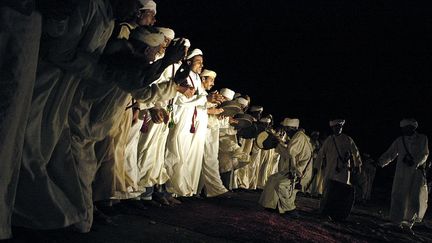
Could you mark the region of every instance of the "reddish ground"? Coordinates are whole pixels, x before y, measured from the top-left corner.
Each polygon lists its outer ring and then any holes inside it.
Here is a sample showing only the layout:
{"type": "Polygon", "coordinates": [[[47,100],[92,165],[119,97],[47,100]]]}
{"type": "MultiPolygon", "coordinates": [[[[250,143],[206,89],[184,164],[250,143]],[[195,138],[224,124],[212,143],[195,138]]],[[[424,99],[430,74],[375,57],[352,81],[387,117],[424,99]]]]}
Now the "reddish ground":
{"type": "Polygon", "coordinates": [[[332,222],[316,213],[315,210],[318,206],[318,200],[310,198],[299,196],[297,202],[300,218],[295,219],[264,210],[257,204],[260,192],[242,191],[235,193],[234,197],[229,199],[224,198],[202,199],[192,198],[184,199],[183,204],[175,207],[150,208],[134,215],[118,215],[113,218],[118,226],[95,225],[94,230],[88,234],[77,234],[65,230],[59,231],[32,231],[21,229],[15,229],[15,239],[11,242],[157,242],[300,242],[424,242],[432,242],[432,231],[424,226],[414,227],[415,235],[410,235],[393,228],[384,228],[379,225],[385,223],[383,206],[376,206],[372,205],[367,207],[356,206],[349,218],[344,222],[332,222]]]}

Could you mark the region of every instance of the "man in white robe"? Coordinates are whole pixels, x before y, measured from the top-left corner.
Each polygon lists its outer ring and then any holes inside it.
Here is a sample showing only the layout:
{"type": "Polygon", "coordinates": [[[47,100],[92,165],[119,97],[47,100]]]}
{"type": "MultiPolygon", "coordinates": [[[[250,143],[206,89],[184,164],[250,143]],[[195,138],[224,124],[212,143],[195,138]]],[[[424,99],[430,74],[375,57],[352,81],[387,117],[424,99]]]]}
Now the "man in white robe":
{"type": "MultiPolygon", "coordinates": [[[[229,118],[220,118],[218,115],[224,110],[215,107],[224,100],[232,100],[232,96],[234,95],[234,91],[227,89],[222,89],[220,95],[217,93],[212,94],[219,97],[219,103],[207,103],[207,112],[209,116],[208,121],[206,138],[204,151],[203,164],[198,192],[199,194],[204,187],[207,198],[208,197],[213,197],[221,195],[228,191],[224,186],[220,177],[219,170],[219,161],[218,157],[219,145],[219,128],[224,123],[228,123],[229,118]]],[[[214,86],[214,82],[216,77],[216,72],[206,69],[201,73],[202,85],[206,91],[210,90],[214,86]]]]}
{"type": "MultiPolygon", "coordinates": [[[[324,174],[324,179],[323,177],[324,184],[323,186],[325,191],[327,182],[331,179],[346,184],[351,185],[351,174],[354,173],[360,172],[362,164],[359,151],[352,138],[343,133],[342,130],[345,123],[345,120],[338,119],[330,121],[330,126],[332,129],[334,134],[329,136],[324,142],[318,154],[316,166],[323,168],[324,174]]],[[[317,171],[313,172],[317,174],[317,171]]]]}
{"type": "Polygon", "coordinates": [[[188,85],[196,89],[196,94],[190,98],[183,95],[178,95],[173,103],[174,111],[173,118],[174,124],[169,132],[166,149],[165,160],[167,171],[170,179],[166,184],[168,192],[172,193],[178,196],[192,196],[197,193],[198,185],[201,172],[204,147],[208,116],[206,107],[207,97],[206,93],[201,84],[201,80],[199,76],[202,70],[204,60],[202,51],[198,49],[194,49],[187,57],[187,62],[190,66],[190,73],[187,79],[188,85]]]}
{"type": "MultiPolygon", "coordinates": [[[[352,138],[342,133],[343,127],[346,121],[341,119],[337,119],[329,122],[329,124],[332,129],[334,134],[329,136],[324,142],[318,154],[316,166],[314,169],[313,174],[317,174],[318,172],[317,168],[321,168],[324,172],[323,177],[323,190],[324,188],[323,196],[320,202],[322,213],[326,212],[329,204],[334,198],[330,195],[334,195],[333,189],[327,186],[331,180],[351,186],[353,173],[357,174],[361,172],[362,163],[360,154],[352,138]]],[[[348,200],[346,203],[350,203],[348,200]]]]}
{"type": "MultiPolygon", "coordinates": [[[[250,189],[254,190],[257,188],[259,169],[261,162],[261,149],[257,147],[255,143],[252,140],[252,149],[250,153],[250,163],[243,167],[238,169],[237,176],[238,186],[244,189],[250,189]]],[[[263,111],[263,106],[251,106],[248,112],[255,118],[255,122],[261,119],[261,115],[263,111]]]]}
{"type": "Polygon", "coordinates": [[[397,158],[397,162],[391,197],[391,204],[389,218],[393,224],[408,230],[417,222],[421,222],[426,211],[427,207],[428,194],[425,171],[426,162],[429,154],[428,145],[428,140],[426,136],[415,132],[419,124],[413,119],[405,119],[400,122],[400,126],[402,130],[402,136],[396,139],[389,148],[379,159],[378,165],[384,167],[397,158]]]}
{"type": "Polygon", "coordinates": [[[264,189],[258,202],[264,207],[270,209],[276,209],[281,214],[288,212],[294,217],[298,217],[294,210],[296,209],[295,200],[297,192],[307,185],[310,180],[310,174],[307,173],[308,168],[312,167],[312,158],[313,148],[309,138],[303,131],[298,129],[300,120],[296,119],[285,118],[282,124],[285,128],[287,133],[291,138],[287,146],[281,143],[275,148],[283,159],[280,163],[288,163],[282,166],[284,169],[269,177],[264,189]]]}
{"type": "MultiPolygon", "coordinates": [[[[177,201],[171,197],[164,194],[162,186],[168,181],[169,177],[165,167],[165,157],[166,143],[169,132],[170,121],[172,110],[172,104],[174,97],[170,99],[162,100],[149,104],[140,104],[140,106],[146,105],[149,109],[148,119],[141,130],[138,143],[138,177],[137,179],[139,187],[145,188],[145,192],[140,196],[144,203],[151,205],[156,205],[158,201],[166,205],[173,204],[177,201]],[[153,194],[155,189],[159,190],[157,194],[153,194]],[[156,195],[156,201],[153,201],[153,195],[156,195]],[[163,116],[168,117],[164,122],[163,116]]],[[[155,84],[160,83],[172,82],[178,69],[180,68],[181,62],[172,65],[166,68],[159,79],[154,82],[155,84]]],[[[169,31],[169,29],[164,28],[164,33],[168,44],[174,37],[174,32],[169,31]]],[[[195,92],[193,88],[189,87],[190,93],[183,93],[188,97],[192,97],[195,92]]],[[[185,46],[190,46],[190,43],[185,46]]]]}
{"type": "MultiPolygon", "coordinates": [[[[277,152],[276,154],[275,149],[269,149],[267,150],[261,150],[261,163],[258,176],[257,188],[262,189],[264,188],[269,176],[277,172],[278,160],[274,158],[277,157],[277,152]]],[[[260,122],[265,126],[267,131],[268,130],[274,132],[271,127],[272,119],[270,115],[269,117],[265,117],[260,119],[260,122]]]]}
{"type": "Polygon", "coordinates": [[[35,80],[42,25],[41,15],[32,8],[32,1],[9,1],[8,3],[4,2],[0,5],[0,97],[1,101],[0,110],[0,156],[1,160],[0,179],[0,240],[7,239],[12,237],[11,226],[11,221],[21,162],[21,157],[23,152],[24,132],[30,110],[31,99],[35,80]]]}
{"type": "MultiPolygon", "coordinates": [[[[80,181],[80,174],[71,151],[71,133],[68,120],[70,108],[77,89],[82,80],[89,78],[112,32],[114,24],[114,18],[122,18],[117,10],[120,6],[113,6],[109,0],[97,0],[95,1],[79,1],[77,6],[70,9],[71,13],[66,21],[58,23],[52,23],[57,30],[58,24],[66,25],[63,31],[54,33],[41,43],[41,57],[38,64],[38,69],[29,117],[25,133],[24,150],[17,194],[14,218],[14,224],[25,227],[43,229],[59,228],[68,226],[90,217],[87,206],[83,197],[80,181]]],[[[83,232],[87,232],[89,227],[77,229],[83,232]]],[[[132,8],[125,13],[134,11],[132,3],[132,8]]],[[[48,25],[50,21],[43,22],[48,25]]]]}

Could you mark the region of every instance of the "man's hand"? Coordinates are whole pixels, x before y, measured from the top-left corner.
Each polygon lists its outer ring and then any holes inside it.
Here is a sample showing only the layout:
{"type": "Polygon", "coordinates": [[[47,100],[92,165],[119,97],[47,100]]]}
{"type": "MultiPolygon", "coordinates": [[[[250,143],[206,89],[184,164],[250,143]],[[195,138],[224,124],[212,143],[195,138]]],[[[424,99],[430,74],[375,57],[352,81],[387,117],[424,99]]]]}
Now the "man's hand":
{"type": "Polygon", "coordinates": [[[182,63],[182,64],[176,72],[174,78],[174,82],[181,85],[186,86],[185,84],[187,84],[187,79],[190,73],[190,66],[185,62],[182,63]]]}
{"type": "Polygon", "coordinates": [[[207,109],[207,113],[210,115],[216,115],[221,114],[224,110],[222,108],[218,108],[212,107],[214,108],[209,108],[207,109]]]}
{"type": "Polygon", "coordinates": [[[171,44],[166,48],[165,55],[163,59],[168,65],[170,65],[178,62],[184,58],[186,48],[184,44],[184,39],[180,39],[182,40],[175,42],[171,42],[171,44]]]}
{"type": "Polygon", "coordinates": [[[153,108],[149,110],[151,118],[153,123],[158,124],[159,124],[167,120],[168,115],[169,115],[167,111],[164,109],[153,108]]]}
{"type": "Polygon", "coordinates": [[[196,90],[192,87],[188,86],[178,85],[177,90],[180,93],[184,95],[188,98],[190,98],[195,94],[196,90]]]}
{"type": "Polygon", "coordinates": [[[229,118],[228,116],[229,122],[229,124],[233,126],[233,125],[237,125],[239,122],[239,121],[230,116],[229,118]]]}
{"type": "Polygon", "coordinates": [[[217,93],[212,93],[208,95],[207,96],[207,101],[213,103],[217,104],[221,104],[221,103],[226,100],[225,99],[222,95],[216,92],[217,93]]]}

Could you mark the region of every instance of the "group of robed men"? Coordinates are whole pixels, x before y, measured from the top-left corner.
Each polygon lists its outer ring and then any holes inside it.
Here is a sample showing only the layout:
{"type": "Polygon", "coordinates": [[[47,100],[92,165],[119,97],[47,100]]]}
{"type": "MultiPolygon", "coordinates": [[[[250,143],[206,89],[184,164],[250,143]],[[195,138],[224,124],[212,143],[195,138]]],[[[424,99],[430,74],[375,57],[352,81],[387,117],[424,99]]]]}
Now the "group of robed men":
{"type": "MultiPolygon", "coordinates": [[[[156,3],[150,0],[61,0],[21,0],[17,1],[3,1],[0,5],[1,30],[0,34],[2,101],[0,127],[0,155],[2,162],[0,173],[0,240],[12,237],[11,225],[37,229],[56,229],[70,226],[78,232],[90,232],[94,215],[100,215],[94,206],[107,208],[116,200],[125,200],[130,206],[143,204],[140,199],[150,201],[153,195],[160,195],[161,202],[169,205],[181,203],[171,196],[191,196],[197,194],[197,189],[205,187],[209,196],[227,193],[221,182],[214,184],[215,177],[212,173],[219,172],[218,164],[203,155],[218,151],[218,143],[204,142],[217,140],[218,133],[206,132],[221,125],[228,126],[236,121],[227,117],[215,117],[224,110],[217,107],[222,102],[234,98],[234,91],[226,89],[208,94],[206,90],[212,88],[217,73],[203,69],[203,53],[198,49],[189,50],[190,42],[183,38],[174,39],[173,29],[155,27],[156,3]]],[[[243,97],[239,102],[247,106],[243,97]]]]}
{"type": "MultiPolygon", "coordinates": [[[[279,172],[270,177],[264,189],[259,202],[264,208],[276,209],[281,213],[297,216],[295,202],[295,198],[298,191],[307,191],[312,183],[316,185],[323,184],[319,191],[323,192],[320,211],[324,212],[328,203],[334,203],[348,196],[334,192],[335,188],[328,185],[334,181],[351,186],[355,183],[355,178],[362,174],[362,161],[358,150],[353,140],[342,132],[345,121],[340,119],[329,121],[333,134],[326,138],[314,159],[313,153],[314,149],[310,139],[299,127],[299,120],[287,118],[282,122],[289,139],[287,144],[282,141],[277,145],[277,150],[281,157],[279,164],[279,172]],[[337,198],[329,199],[335,195],[337,198]]],[[[385,224],[399,227],[412,233],[411,229],[414,223],[422,221],[427,208],[428,198],[428,192],[426,176],[428,149],[428,140],[425,135],[417,133],[418,122],[413,119],[404,119],[399,123],[403,135],[396,139],[384,154],[382,154],[375,166],[383,167],[397,159],[396,169],[391,196],[391,204],[389,216],[391,223],[385,224]]],[[[370,157],[366,155],[365,158],[369,161],[370,157]]],[[[347,205],[350,211],[352,205],[347,205]]]]}
{"type": "MultiPolygon", "coordinates": [[[[251,98],[237,94],[229,89],[208,93],[214,84],[216,73],[210,70],[202,70],[204,61],[202,51],[198,49],[188,50],[190,42],[183,38],[175,39],[173,29],[155,27],[156,3],[150,0],[98,0],[92,1],[80,0],[46,1],[30,0],[8,1],[0,3],[1,96],[6,102],[2,104],[0,120],[0,155],[2,162],[0,173],[0,239],[11,238],[11,225],[40,229],[51,229],[71,226],[79,232],[88,232],[93,224],[94,206],[109,207],[114,200],[125,200],[133,206],[157,197],[160,203],[169,205],[181,203],[173,197],[192,196],[198,194],[204,189],[207,196],[219,196],[234,188],[264,189],[260,202],[265,207],[278,208],[279,212],[293,211],[296,190],[307,190],[314,175],[321,172],[324,189],[328,178],[349,184],[351,174],[360,171],[361,161],[356,147],[352,139],[341,133],[343,121],[331,121],[335,134],[326,139],[317,156],[312,170],[306,170],[311,163],[314,149],[309,138],[299,127],[299,120],[286,118],[282,123],[289,140],[281,143],[274,149],[264,150],[257,147],[256,139],[237,137],[236,120],[231,117],[220,116],[225,111],[217,106],[225,101],[234,100],[268,130],[272,117],[260,118],[263,108],[256,106],[248,108],[251,98]],[[292,178],[300,178],[300,187],[293,187],[292,178]]],[[[392,194],[391,219],[395,222],[420,222],[425,212],[424,201],[419,199],[425,192],[420,176],[418,168],[424,164],[428,154],[426,137],[415,132],[416,123],[404,121],[403,126],[407,132],[381,157],[379,164],[385,165],[398,156],[398,165],[392,194]]]]}

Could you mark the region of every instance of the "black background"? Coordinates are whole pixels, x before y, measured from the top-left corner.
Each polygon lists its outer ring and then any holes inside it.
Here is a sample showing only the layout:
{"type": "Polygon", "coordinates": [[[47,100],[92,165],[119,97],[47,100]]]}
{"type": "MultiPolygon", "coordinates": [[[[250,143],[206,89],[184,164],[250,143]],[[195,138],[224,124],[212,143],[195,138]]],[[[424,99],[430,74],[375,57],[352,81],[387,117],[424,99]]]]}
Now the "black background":
{"type": "Polygon", "coordinates": [[[298,117],[308,133],[315,129],[328,133],[328,119],[342,116],[348,120],[344,131],[353,138],[362,152],[368,152],[378,157],[399,134],[399,121],[404,117],[415,117],[420,123],[419,131],[430,135],[432,131],[430,113],[432,33],[432,17],[430,4],[407,1],[401,5],[392,1],[352,1],[318,0],[270,1],[236,0],[226,1],[184,0],[178,1],[158,0],[157,26],[173,27],[177,36],[190,38],[193,48],[200,48],[204,51],[205,68],[217,71],[216,88],[228,87],[238,92],[251,95],[253,104],[264,106],[264,113],[272,113],[278,123],[285,117],[298,117]]]}

